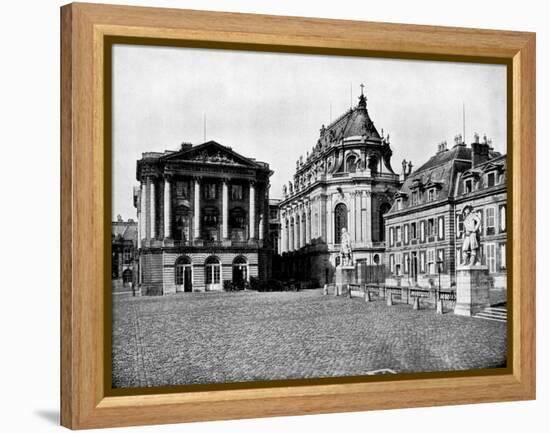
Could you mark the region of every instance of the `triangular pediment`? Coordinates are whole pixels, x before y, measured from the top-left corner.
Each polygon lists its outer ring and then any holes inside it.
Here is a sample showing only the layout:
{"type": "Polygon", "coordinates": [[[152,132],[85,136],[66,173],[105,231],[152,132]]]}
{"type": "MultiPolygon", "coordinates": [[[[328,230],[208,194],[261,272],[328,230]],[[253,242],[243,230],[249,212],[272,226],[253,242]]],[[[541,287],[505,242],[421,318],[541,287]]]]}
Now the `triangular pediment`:
{"type": "Polygon", "coordinates": [[[222,145],[214,141],[211,141],[195,146],[172,153],[164,157],[165,160],[174,161],[185,161],[209,164],[228,165],[241,166],[246,167],[257,168],[261,165],[256,162],[239,154],[228,147],[222,145]]]}

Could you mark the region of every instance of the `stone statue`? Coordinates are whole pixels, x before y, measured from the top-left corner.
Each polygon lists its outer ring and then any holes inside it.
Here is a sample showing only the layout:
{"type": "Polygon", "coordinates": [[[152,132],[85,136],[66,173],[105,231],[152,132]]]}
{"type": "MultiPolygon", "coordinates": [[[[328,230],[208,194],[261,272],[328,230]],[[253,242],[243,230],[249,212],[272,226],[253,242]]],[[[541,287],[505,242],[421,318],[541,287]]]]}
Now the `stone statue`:
{"type": "Polygon", "coordinates": [[[349,266],[353,266],[353,260],[351,242],[351,235],[347,232],[346,228],[342,228],[341,240],[340,255],[340,259],[341,266],[345,267],[349,266]]]}
{"type": "Polygon", "coordinates": [[[463,217],[464,237],[462,245],[462,264],[466,265],[474,265],[479,259],[478,253],[480,248],[480,233],[481,219],[479,215],[473,211],[473,207],[470,205],[466,205],[463,210],[463,217]]]}

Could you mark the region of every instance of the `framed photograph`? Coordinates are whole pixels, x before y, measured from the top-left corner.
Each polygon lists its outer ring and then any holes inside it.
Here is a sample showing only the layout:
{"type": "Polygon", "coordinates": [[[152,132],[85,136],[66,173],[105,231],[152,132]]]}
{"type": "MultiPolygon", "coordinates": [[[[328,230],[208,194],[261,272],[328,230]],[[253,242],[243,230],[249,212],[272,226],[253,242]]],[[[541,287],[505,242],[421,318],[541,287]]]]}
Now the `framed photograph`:
{"type": "Polygon", "coordinates": [[[75,429],[516,400],[535,399],[535,35],[531,33],[87,4],[62,6],[61,243],[61,425],[75,429]]]}

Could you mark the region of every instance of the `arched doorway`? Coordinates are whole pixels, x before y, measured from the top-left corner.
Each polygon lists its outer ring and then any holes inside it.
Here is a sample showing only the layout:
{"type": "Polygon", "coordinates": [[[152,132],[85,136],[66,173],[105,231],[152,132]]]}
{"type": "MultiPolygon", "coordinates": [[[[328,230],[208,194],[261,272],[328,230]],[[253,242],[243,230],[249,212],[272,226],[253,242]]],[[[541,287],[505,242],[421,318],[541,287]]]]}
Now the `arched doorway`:
{"type": "Polygon", "coordinates": [[[339,245],[341,241],[342,229],[348,227],[347,222],[347,208],[344,203],[340,203],[335,207],[334,216],[334,243],[339,245]]]}
{"type": "Polygon", "coordinates": [[[378,239],[381,241],[385,241],[385,225],[384,214],[385,214],[390,210],[391,206],[389,203],[384,203],[380,206],[379,211],[379,234],[378,239]]]}
{"type": "Polygon", "coordinates": [[[133,279],[133,273],[131,269],[126,269],[123,273],[122,275],[123,283],[125,287],[129,287],[132,285],[133,279]]]}
{"type": "Polygon", "coordinates": [[[247,260],[242,256],[238,256],[233,262],[232,280],[236,287],[240,288],[244,290],[245,284],[248,280],[248,267],[247,260]]]}
{"type": "Polygon", "coordinates": [[[186,256],[181,256],[176,260],[175,267],[175,278],[176,292],[191,292],[193,283],[193,273],[192,264],[190,258],[186,256]]]}
{"type": "Polygon", "coordinates": [[[221,290],[221,264],[219,259],[215,256],[211,256],[206,259],[205,264],[205,283],[207,291],[212,290],[221,290]]]}

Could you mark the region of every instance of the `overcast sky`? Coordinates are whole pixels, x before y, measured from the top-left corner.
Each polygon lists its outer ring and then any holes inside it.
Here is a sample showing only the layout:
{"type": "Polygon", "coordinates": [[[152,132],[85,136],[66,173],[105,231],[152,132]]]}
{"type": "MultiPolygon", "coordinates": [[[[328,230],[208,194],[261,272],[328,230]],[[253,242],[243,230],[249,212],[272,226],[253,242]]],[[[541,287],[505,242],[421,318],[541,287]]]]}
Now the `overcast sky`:
{"type": "Polygon", "coordinates": [[[360,93],[360,84],[364,83],[369,113],[377,129],[389,134],[393,151],[392,164],[395,172],[400,173],[402,159],[411,160],[416,168],[435,152],[437,144],[445,139],[451,148],[455,134],[462,133],[462,104],[466,107],[466,142],[471,143],[475,131],[492,139],[495,150],[506,153],[506,68],[501,65],[492,65],[309,55],[116,45],[113,50],[113,217],[135,218],[131,190],[136,184],[136,160],[146,151],[177,150],[183,141],[199,144],[204,141],[203,116],[206,116],[206,140],[214,140],[244,155],[268,162],[274,173],[271,179],[271,198],[280,198],[283,184],[292,178],[296,160],[316,143],[321,125],[329,123],[349,108],[352,89],[354,106],[360,93]]]}

